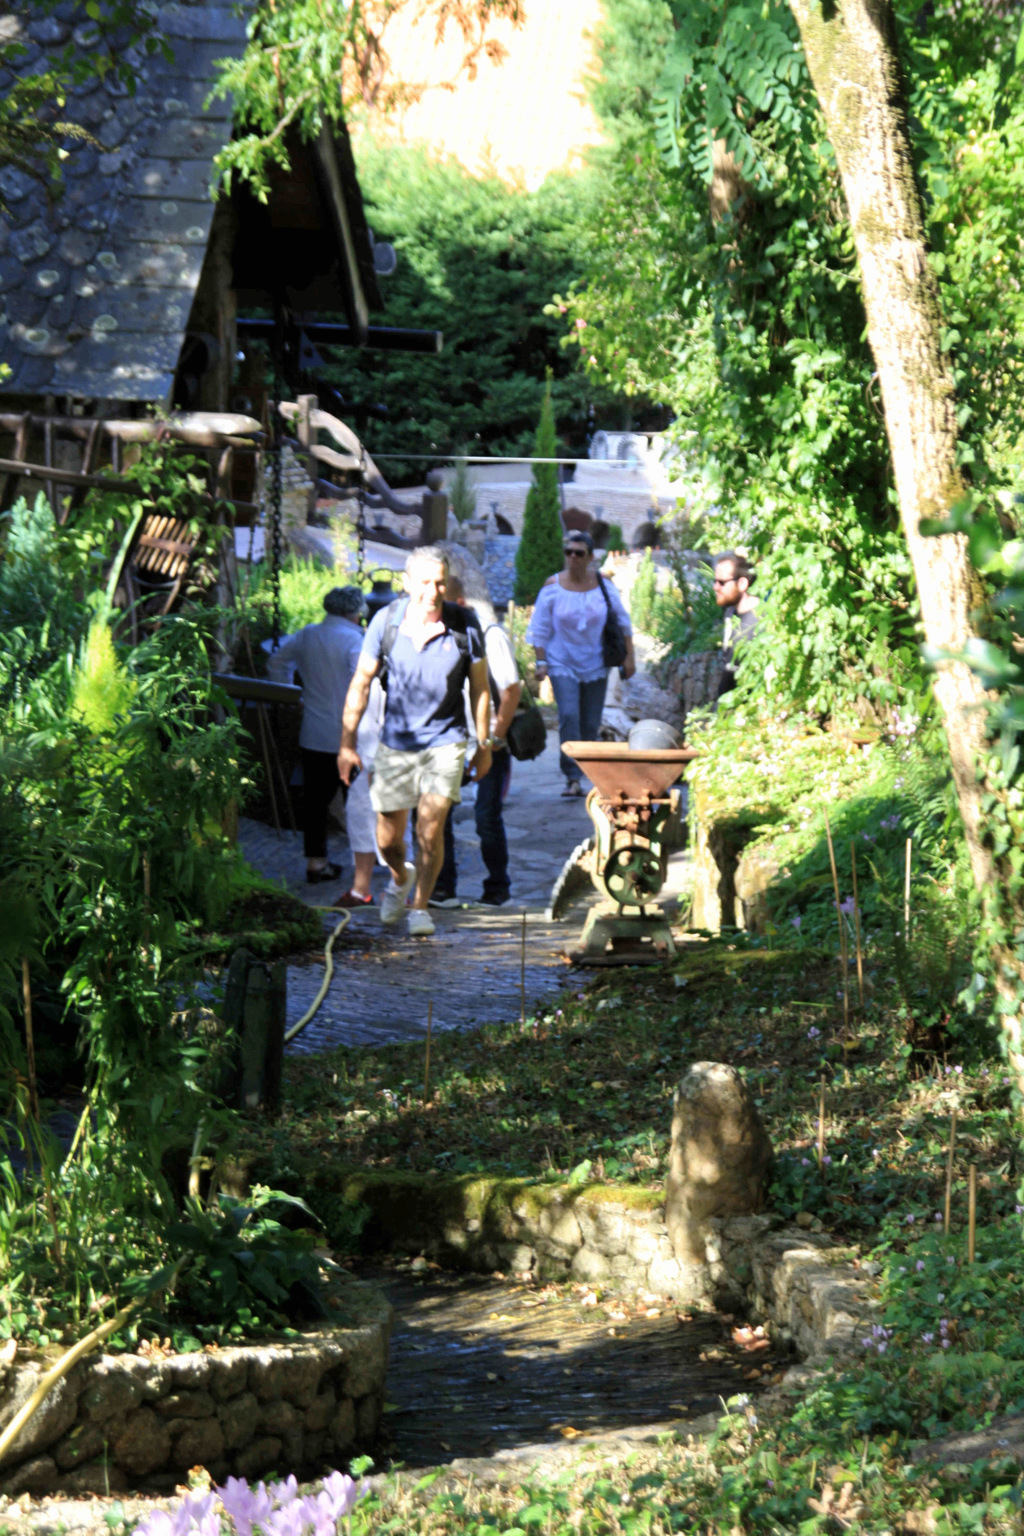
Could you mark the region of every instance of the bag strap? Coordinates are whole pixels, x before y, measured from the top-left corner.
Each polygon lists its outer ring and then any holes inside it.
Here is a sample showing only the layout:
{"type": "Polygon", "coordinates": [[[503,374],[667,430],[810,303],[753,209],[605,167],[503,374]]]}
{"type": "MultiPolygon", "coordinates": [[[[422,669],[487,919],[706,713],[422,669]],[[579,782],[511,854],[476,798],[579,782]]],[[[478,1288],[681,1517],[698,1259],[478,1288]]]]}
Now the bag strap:
{"type": "Polygon", "coordinates": [[[606,605],[608,617],[615,617],[617,623],[617,615],[614,615],[611,603],[605,585],[604,579],[600,572],[596,572],[598,584],[606,605]]]}

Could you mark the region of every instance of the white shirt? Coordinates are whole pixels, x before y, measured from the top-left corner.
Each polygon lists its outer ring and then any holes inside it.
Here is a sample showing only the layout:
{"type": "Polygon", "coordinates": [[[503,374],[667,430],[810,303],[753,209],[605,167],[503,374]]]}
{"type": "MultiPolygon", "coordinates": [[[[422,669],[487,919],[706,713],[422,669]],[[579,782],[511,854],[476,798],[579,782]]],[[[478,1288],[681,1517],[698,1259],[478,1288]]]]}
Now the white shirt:
{"type": "MultiPolygon", "coordinates": [[[[549,673],[566,675],[578,682],[595,681],[607,675],[608,669],[603,662],[602,637],[608,609],[600,584],[590,591],[577,591],[565,589],[557,578],[541,587],[526,635],[527,642],[544,649],[549,673]]],[[[630,620],[615,585],[605,577],[604,590],[625,634],[632,635],[630,620]]]]}
{"type": "Polygon", "coordinates": [[[290,637],[268,658],[268,674],[274,681],[288,681],[296,670],[300,673],[303,689],[303,716],[299,740],[301,748],[336,754],[340,747],[342,716],[346,695],[362,649],[364,633],[358,624],[344,617],[327,615],[318,623],[309,625],[290,637]]]}

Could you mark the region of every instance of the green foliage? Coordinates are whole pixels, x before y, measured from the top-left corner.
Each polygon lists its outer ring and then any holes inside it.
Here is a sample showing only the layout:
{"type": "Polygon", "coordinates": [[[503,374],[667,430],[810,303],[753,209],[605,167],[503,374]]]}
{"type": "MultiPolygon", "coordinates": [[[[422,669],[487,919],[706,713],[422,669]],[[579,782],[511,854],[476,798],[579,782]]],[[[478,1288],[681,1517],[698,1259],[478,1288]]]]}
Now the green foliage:
{"type": "Polygon", "coordinates": [[[583,448],[591,402],[602,418],[618,411],[611,392],[585,374],[558,342],[565,325],[560,316],[544,313],[551,295],[582,273],[591,212],[601,184],[595,174],[550,175],[535,192],[508,186],[492,174],[472,175],[454,161],[435,161],[419,149],[377,145],[365,134],[357,146],[360,181],[375,236],[392,241],[400,257],[396,272],[385,280],[386,324],[442,330],[445,340],[441,356],[334,349],[323,374],[354,405],[386,404],[387,419],[369,419],[360,431],[390,481],[422,484],[423,463],[400,461],[402,452],[456,457],[461,453],[529,454],[549,369],[556,416],[566,441],[583,448]]]}
{"type": "Polygon", "coordinates": [[[223,1194],[207,1207],[192,1198],[186,1202],[186,1219],[169,1225],[166,1235],[174,1253],[187,1255],[190,1260],[181,1289],[179,1308],[192,1321],[240,1333],[257,1308],[265,1320],[280,1325],[296,1314],[295,1292],[300,1292],[299,1313],[326,1315],[320,1273],[323,1260],[316,1254],[317,1235],[307,1228],[291,1229],[276,1218],[285,1209],[302,1213],[315,1223],[315,1216],[303,1199],[258,1185],[246,1200],[223,1194]]]}
{"type": "MultiPolygon", "coordinates": [[[[280,569],[281,618],[283,635],[291,635],[307,625],[320,622],[324,617],[323,598],[332,588],[353,583],[351,573],[290,552],[283,559],[280,569]]],[[[258,566],[250,568],[242,598],[233,617],[236,625],[246,623],[254,647],[272,635],[272,600],[267,561],[258,566]]]]}
{"type": "MultiPolygon", "coordinates": [[[[268,200],[271,169],[290,170],[285,137],[290,129],[308,142],[314,140],[323,126],[338,123],[363,106],[375,106],[383,112],[408,97],[415,84],[387,79],[387,52],[383,33],[388,20],[407,0],[393,0],[381,11],[339,0],[291,0],[287,6],[270,5],[254,7],[248,22],[248,45],[242,57],[219,60],[219,79],[210,97],[230,98],[235,104],[236,134],[214,160],[217,173],[228,191],[236,179],[246,183],[262,202],[268,200]]],[[[466,48],[460,67],[472,71],[481,52],[488,49],[487,28],[493,18],[521,19],[518,0],[476,0],[453,6],[445,0],[428,0],[417,12],[423,26],[431,19],[441,37],[452,24],[460,30],[466,48]]]]}
{"type": "Polygon", "coordinates": [[[124,716],[131,706],[136,690],[133,681],[117,658],[109,624],[105,614],[93,620],[83,645],[81,658],[75,674],[70,705],[70,715],[83,721],[93,735],[108,734],[113,730],[119,716],[124,716]]]}
{"type": "Polygon", "coordinates": [[[636,628],[646,633],[651,633],[657,590],[657,572],[651,551],[647,549],[640,563],[630,593],[630,608],[631,618],[636,628]]]}
{"type": "Polygon", "coordinates": [[[476,493],[469,479],[465,457],[459,457],[455,463],[455,471],[450,490],[450,506],[459,523],[467,522],[476,516],[477,504],[476,493]]]}
{"type": "Polygon", "coordinates": [[[626,546],[622,528],[620,524],[613,522],[608,525],[608,531],[605,541],[605,547],[608,552],[614,553],[625,552],[626,546]]]}
{"type": "Polygon", "coordinates": [[[557,464],[553,462],[556,452],[555,418],[549,381],[543,399],[535,446],[535,458],[549,461],[534,464],[532,482],[526,498],[521,539],[516,554],[515,601],[519,604],[533,604],[541,586],[547,578],[564,567],[563,534],[557,464]]]}
{"type": "MultiPolygon", "coordinates": [[[[657,133],[670,165],[640,135],[619,147],[592,236],[586,281],[557,302],[573,322],[567,338],[607,382],[671,404],[690,475],[689,509],[706,515],[715,544],[741,544],[759,559],[765,601],[743,688],[776,694],[776,708],[794,704],[886,723],[922,691],[910,566],[895,518],[888,449],[839,181],[788,6],[705,2],[676,8],[656,107],[657,133]],[[713,141],[723,140],[736,159],[736,176],[714,184],[722,216],[713,224],[708,201],[713,141]]],[[[1008,66],[1019,22],[974,3],[921,29],[916,7],[897,8],[916,148],[929,196],[930,230],[962,406],[963,458],[974,474],[1013,479],[1020,441],[1018,313],[1022,251],[1016,219],[1022,126],[1021,75],[1008,66]]]]}

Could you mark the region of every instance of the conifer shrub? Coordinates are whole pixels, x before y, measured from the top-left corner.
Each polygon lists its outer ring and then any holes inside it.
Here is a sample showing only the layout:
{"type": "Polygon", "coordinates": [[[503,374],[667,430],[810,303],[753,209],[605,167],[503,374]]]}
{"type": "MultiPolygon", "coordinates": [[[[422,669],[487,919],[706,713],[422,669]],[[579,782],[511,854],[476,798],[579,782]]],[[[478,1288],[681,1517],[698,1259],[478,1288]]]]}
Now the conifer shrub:
{"type": "Polygon", "coordinates": [[[531,486],[526,499],[522,535],[516,557],[515,601],[520,604],[533,604],[540,587],[548,577],[561,569],[563,564],[563,539],[558,482],[558,466],[554,461],[557,447],[555,422],[549,378],[542,405],[535,446],[535,456],[538,461],[533,465],[531,486]]]}

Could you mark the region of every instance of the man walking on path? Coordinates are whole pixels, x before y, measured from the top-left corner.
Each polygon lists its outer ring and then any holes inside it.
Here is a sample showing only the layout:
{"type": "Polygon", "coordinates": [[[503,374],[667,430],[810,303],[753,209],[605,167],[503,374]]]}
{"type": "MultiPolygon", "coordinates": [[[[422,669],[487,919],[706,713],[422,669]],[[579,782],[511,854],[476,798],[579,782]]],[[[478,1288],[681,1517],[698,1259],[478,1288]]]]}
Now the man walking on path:
{"type": "Polygon", "coordinates": [[[325,618],[287,638],[268,659],[267,670],[272,681],[289,681],[295,670],[301,676],[303,714],[299,740],[303,772],[303,834],[307,868],[306,881],[313,884],[338,880],[342,868],[327,859],[327,810],[340,785],[337,756],[338,721],[365,639],[359,621],[365,606],[365,597],[359,587],[332,588],[323,598],[325,618]]]}
{"type": "MultiPolygon", "coordinates": [[[[490,603],[474,599],[469,608],[476,609],[483,628],[489,688],[494,709],[489,738],[494,757],[489,771],[478,781],[475,804],[475,824],[486,873],[481,900],[484,905],[499,907],[509,899],[508,848],[502,808],[511,778],[512,763],[506,740],[507,731],[517,707],[522,689],[513,644],[498,622],[490,603]]],[[[458,907],[456,851],[451,816],[444,826],[444,859],[430,903],[434,907],[458,907]]],[[[445,594],[448,601],[465,608],[467,604],[462,579],[450,572],[445,594]]]]}
{"type": "Polygon", "coordinates": [[[389,926],[400,921],[409,894],[414,892],[409,921],[410,936],[429,936],[435,929],[427,907],[443,858],[443,830],[451,805],[460,801],[468,732],[463,690],[468,679],[478,744],[471,765],[479,781],[492,767],[489,740],[490,700],[480,628],[465,610],[443,601],[449,566],[446,553],[433,545],[413,551],[406,564],[406,597],[381,610],[370,623],[344,708],[341,746],[337,760],[338,775],[346,785],[361,764],[355,737],[368,702],[372,680],[380,674],[386,693],[384,720],[373,770],[370,799],[378,815],[377,843],[393,877],[380,902],[381,921],[389,926]],[[406,864],[404,839],[409,810],[416,809],[417,863],[406,864]]]}
{"type": "Polygon", "coordinates": [[[753,636],[757,619],[757,600],[750,591],[757,574],[746,558],[728,550],[718,557],[714,566],[714,593],[716,604],[725,610],[725,626],[722,646],[723,668],[719,678],[716,697],[720,698],[736,687],[736,664],[735,653],[737,644],[747,641],[753,636]]]}

